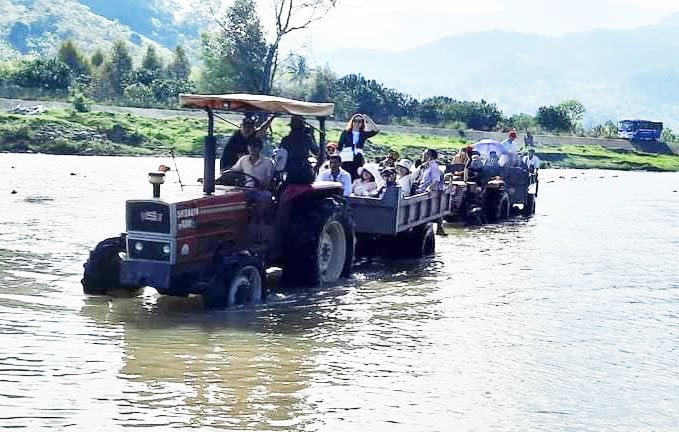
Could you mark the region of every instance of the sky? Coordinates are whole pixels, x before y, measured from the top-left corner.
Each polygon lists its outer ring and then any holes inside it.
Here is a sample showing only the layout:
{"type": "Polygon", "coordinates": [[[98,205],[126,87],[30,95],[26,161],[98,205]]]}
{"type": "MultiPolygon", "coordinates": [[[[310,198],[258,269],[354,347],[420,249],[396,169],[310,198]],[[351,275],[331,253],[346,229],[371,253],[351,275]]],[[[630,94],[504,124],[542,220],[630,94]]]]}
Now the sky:
{"type": "MultiPolygon", "coordinates": [[[[310,51],[324,51],[342,48],[368,48],[398,51],[417,47],[450,35],[489,30],[502,30],[558,36],[567,33],[586,31],[594,29],[632,29],[657,23],[665,17],[679,11],[679,0],[437,0],[339,0],[338,6],[307,33],[294,38],[293,48],[303,47],[310,51]]],[[[270,22],[271,0],[258,0],[263,24],[270,22]]]]}

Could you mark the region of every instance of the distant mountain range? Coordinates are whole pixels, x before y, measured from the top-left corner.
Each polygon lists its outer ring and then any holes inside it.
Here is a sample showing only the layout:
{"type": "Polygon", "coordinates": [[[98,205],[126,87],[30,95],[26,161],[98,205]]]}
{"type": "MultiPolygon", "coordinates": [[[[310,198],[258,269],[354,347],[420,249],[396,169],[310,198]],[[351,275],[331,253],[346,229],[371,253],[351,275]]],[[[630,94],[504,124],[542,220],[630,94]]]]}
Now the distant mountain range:
{"type": "MultiPolygon", "coordinates": [[[[448,37],[412,50],[396,52],[356,49],[317,53],[316,64],[329,64],[338,74],[359,73],[421,99],[428,96],[443,95],[462,100],[485,100],[495,102],[507,114],[522,112],[534,114],[539,106],[555,104],[571,97],[580,100],[587,108],[586,125],[623,118],[638,117],[662,121],[679,130],[679,13],[668,17],[657,25],[630,30],[601,30],[554,37],[499,31],[481,32],[448,37]]],[[[127,40],[136,58],[140,58],[148,44],[155,44],[166,57],[177,44],[184,44],[197,61],[200,50],[200,35],[212,22],[203,3],[177,0],[0,0],[0,60],[33,55],[53,55],[63,40],[73,37],[88,54],[100,47],[106,49],[117,39],[127,40]]]]}
{"type": "Polygon", "coordinates": [[[649,118],[665,122],[679,129],[679,14],[674,14],[656,25],[632,30],[601,30],[554,37],[498,31],[482,32],[449,37],[415,49],[397,52],[354,49],[318,53],[318,64],[327,64],[339,74],[359,73],[419,98],[437,95],[444,95],[463,100],[483,99],[497,103],[506,114],[522,112],[534,114],[539,106],[554,104],[569,98],[579,99],[589,109],[584,122],[591,124],[628,117],[649,118]]]}

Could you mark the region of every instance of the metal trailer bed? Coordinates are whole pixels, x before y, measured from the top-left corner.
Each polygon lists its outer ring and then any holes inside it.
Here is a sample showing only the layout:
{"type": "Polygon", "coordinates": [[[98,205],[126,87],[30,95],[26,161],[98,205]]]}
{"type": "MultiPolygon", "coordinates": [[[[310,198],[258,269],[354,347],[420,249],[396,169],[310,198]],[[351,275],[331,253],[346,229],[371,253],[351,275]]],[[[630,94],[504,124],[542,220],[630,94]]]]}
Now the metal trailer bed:
{"type": "Polygon", "coordinates": [[[366,197],[349,197],[349,204],[350,211],[355,223],[355,230],[357,234],[367,234],[385,236],[395,236],[403,232],[427,223],[433,222],[449,214],[452,202],[452,194],[446,190],[418,194],[403,198],[399,187],[388,187],[382,197],[378,198],[366,197]]]}

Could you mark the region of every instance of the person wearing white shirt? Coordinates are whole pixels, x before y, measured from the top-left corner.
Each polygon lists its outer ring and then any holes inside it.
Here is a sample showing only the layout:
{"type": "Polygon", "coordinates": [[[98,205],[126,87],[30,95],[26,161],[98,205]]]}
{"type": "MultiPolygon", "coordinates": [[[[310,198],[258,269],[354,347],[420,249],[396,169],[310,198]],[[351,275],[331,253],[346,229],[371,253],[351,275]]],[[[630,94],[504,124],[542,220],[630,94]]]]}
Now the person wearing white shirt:
{"type": "Polygon", "coordinates": [[[516,166],[519,164],[518,155],[518,146],[515,141],[517,137],[517,133],[513,130],[509,132],[509,136],[507,140],[502,141],[501,146],[501,154],[499,162],[499,166],[516,166]]]}
{"type": "Polygon", "coordinates": [[[534,149],[529,149],[528,155],[523,157],[523,165],[527,168],[529,172],[534,173],[538,170],[540,166],[540,162],[539,158],[535,154],[534,149]]]}
{"type": "Polygon", "coordinates": [[[343,185],[343,195],[347,197],[351,195],[352,189],[352,184],[351,175],[341,167],[341,156],[337,153],[332,155],[328,156],[330,168],[321,172],[317,177],[317,181],[329,181],[338,182],[343,185]]]}
{"type": "Polygon", "coordinates": [[[411,195],[412,189],[412,180],[410,171],[412,167],[412,162],[408,159],[402,159],[396,163],[396,168],[398,175],[397,182],[401,189],[401,193],[403,197],[407,197],[411,195]]]}

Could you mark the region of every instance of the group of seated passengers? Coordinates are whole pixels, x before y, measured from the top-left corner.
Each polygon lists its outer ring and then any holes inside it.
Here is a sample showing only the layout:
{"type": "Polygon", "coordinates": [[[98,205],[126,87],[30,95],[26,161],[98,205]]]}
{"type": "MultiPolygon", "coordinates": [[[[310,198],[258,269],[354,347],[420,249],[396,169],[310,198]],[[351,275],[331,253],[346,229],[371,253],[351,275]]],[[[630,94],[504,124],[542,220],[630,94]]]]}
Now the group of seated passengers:
{"type": "Polygon", "coordinates": [[[486,176],[493,176],[498,174],[501,167],[521,167],[532,173],[536,173],[540,166],[540,160],[535,154],[534,148],[529,149],[527,155],[523,156],[517,152],[512,151],[498,155],[497,151],[490,151],[487,155],[483,155],[471,146],[467,146],[460,149],[453,159],[453,165],[464,165],[465,179],[472,181],[478,179],[483,173],[486,176]]]}

